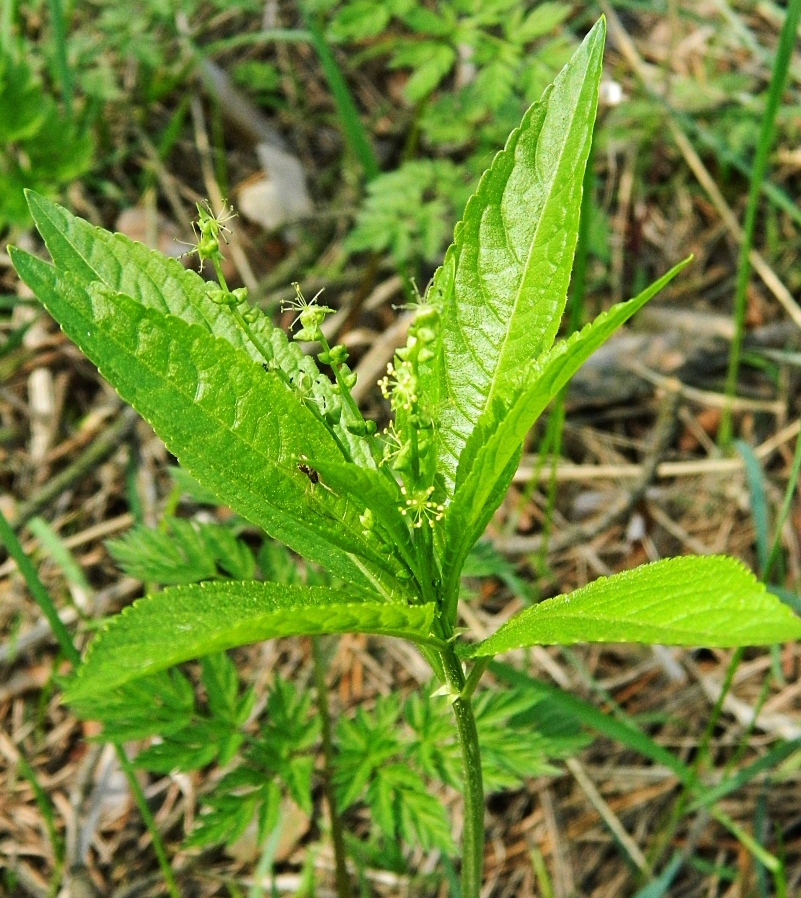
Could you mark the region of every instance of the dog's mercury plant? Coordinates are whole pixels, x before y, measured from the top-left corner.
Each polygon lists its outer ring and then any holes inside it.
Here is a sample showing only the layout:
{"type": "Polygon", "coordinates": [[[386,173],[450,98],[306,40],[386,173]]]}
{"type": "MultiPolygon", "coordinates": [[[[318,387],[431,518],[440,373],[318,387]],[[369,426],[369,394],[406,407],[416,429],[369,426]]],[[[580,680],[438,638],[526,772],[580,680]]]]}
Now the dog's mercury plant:
{"type": "MultiPolygon", "coordinates": [[[[583,176],[591,140],[602,61],[604,22],[598,22],[551,87],[514,130],[468,204],[452,244],[380,386],[395,417],[382,433],[363,418],[350,392],[355,381],[344,346],[329,346],[320,325],[330,310],[297,294],[298,329],[292,342],[247,301],[244,290],[228,290],[219,265],[222,221],[201,209],[197,253],[219,276],[215,285],[140,245],[89,225],[33,193],[27,200],[54,264],[12,248],[13,265],[51,314],[125,400],[141,413],[190,475],[236,512],[329,573],[333,587],[223,580],[165,588],[134,603],[96,635],[66,693],[67,700],[84,702],[149,673],[246,643],[287,635],[362,632],[407,639],[420,646],[451,705],[462,760],[462,898],[476,898],[481,885],[484,797],[473,693],[491,656],[534,644],[631,641],[714,646],[769,644],[801,636],[801,622],[735,560],[719,557],[670,559],[627,571],[525,609],[482,642],[457,628],[460,575],[468,554],[505,495],[530,427],[583,361],[684,266],[679,264],[633,300],[613,307],[568,340],[553,345],[563,310],[577,235],[583,176]],[[318,343],[318,360],[334,372],[332,382],[297,343],[318,343]]],[[[232,721],[247,712],[231,696],[232,721]]]]}

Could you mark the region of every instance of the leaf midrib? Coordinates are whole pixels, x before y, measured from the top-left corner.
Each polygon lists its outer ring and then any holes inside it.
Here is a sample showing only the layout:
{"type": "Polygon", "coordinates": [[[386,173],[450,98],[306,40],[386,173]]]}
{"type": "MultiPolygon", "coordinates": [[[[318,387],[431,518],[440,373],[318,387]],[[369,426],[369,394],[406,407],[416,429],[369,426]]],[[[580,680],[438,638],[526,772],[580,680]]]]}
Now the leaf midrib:
{"type": "MultiPolygon", "coordinates": [[[[571,117],[568,135],[562,144],[557,163],[553,168],[554,174],[548,186],[547,196],[542,205],[542,213],[539,218],[529,247],[512,308],[509,324],[503,336],[496,366],[491,378],[483,409],[488,407],[494,394],[497,380],[500,375],[506,347],[512,330],[512,323],[522,298],[522,290],[530,267],[533,254],[544,218],[546,208],[550,200],[557,177],[570,138],[574,132],[576,113],[584,97],[584,90],[582,90],[571,117]]],[[[499,203],[500,218],[503,224],[504,239],[516,259],[517,254],[512,243],[509,239],[506,219],[503,213],[503,201],[508,183],[508,178],[499,203]]],[[[540,130],[544,130],[551,108],[552,92],[548,96],[548,108],[540,130]]],[[[535,148],[534,168],[536,172],[536,151],[539,144],[539,139],[535,148]]],[[[586,78],[582,83],[582,88],[587,84],[586,78]]]]}

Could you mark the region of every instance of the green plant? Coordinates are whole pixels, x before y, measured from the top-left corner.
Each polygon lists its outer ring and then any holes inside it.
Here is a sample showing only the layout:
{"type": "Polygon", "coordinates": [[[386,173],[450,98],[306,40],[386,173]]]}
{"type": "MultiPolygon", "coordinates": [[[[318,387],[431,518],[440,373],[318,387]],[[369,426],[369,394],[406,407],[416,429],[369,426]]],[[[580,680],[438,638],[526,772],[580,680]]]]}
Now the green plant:
{"type": "MultiPolygon", "coordinates": [[[[619,574],[523,610],[483,642],[471,643],[456,626],[461,573],[469,552],[504,496],[531,425],[590,353],[683,268],[682,262],[633,300],[614,307],[564,342],[554,343],[563,310],[578,228],[583,178],[597,102],[604,34],[600,21],[541,100],[531,108],[479,184],[449,249],[381,385],[395,419],[383,433],[360,413],[349,392],[355,381],[344,346],[329,346],[319,325],[331,310],[299,295],[294,305],[300,325],[292,343],[221,276],[219,241],[224,222],[201,208],[197,255],[218,274],[215,285],[129,240],[94,228],[35,194],[28,195],[31,211],[54,265],[11,247],[14,267],[56,320],[120,393],[147,419],[188,472],[233,510],[329,573],[323,585],[219,579],[154,592],[108,622],[94,640],[65,694],[68,701],[83,703],[180,662],[262,639],[285,635],[360,632],[407,638],[421,647],[454,714],[464,800],[462,896],[479,895],[483,844],[482,758],[473,695],[492,656],[517,647],[590,641],[627,641],[719,645],[768,644],[801,636],[801,622],[736,561],[722,557],[670,559],[619,574]],[[318,360],[333,370],[333,383],[296,342],[319,343],[318,360]]],[[[405,820],[385,815],[395,793],[417,789],[411,780],[391,779],[371,754],[363,784],[381,827],[421,835],[423,810],[405,820]]],[[[405,750],[384,728],[398,712],[389,707],[384,718],[343,726],[345,783],[332,771],[341,802],[351,797],[362,730],[383,732],[390,760],[405,750]]],[[[225,715],[237,722],[245,712],[226,672],[225,715]]]]}
{"type": "Polygon", "coordinates": [[[23,226],[29,224],[30,218],[23,191],[28,188],[50,195],[88,169],[92,161],[93,147],[88,131],[63,114],[27,61],[31,54],[29,46],[22,42],[12,46],[10,40],[7,46],[0,44],[0,230],[9,225],[23,226]]]}
{"type": "Polygon", "coordinates": [[[351,250],[389,251],[396,265],[433,261],[443,248],[452,219],[460,214],[469,195],[468,184],[483,171],[498,145],[518,122],[527,105],[537,99],[575,47],[574,37],[561,28],[572,12],[569,3],[543,2],[530,9],[516,0],[459,0],[432,8],[416,0],[344,0],[317,0],[314,5],[329,18],[325,36],[332,45],[346,46],[359,65],[380,57],[389,73],[400,70],[407,74],[400,103],[412,107],[411,120],[398,169],[375,176],[346,247],[351,250]],[[411,158],[418,153],[436,158],[411,158]]]}

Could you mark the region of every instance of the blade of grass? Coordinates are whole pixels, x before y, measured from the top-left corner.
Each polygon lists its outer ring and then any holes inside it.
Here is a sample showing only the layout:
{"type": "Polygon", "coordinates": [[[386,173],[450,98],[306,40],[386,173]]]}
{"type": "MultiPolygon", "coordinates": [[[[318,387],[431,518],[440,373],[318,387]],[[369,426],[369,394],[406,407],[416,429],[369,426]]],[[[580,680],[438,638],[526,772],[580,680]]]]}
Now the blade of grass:
{"type": "MultiPolygon", "coordinates": [[[[713,152],[720,162],[735,169],[750,180],[752,176],[752,167],[738,153],[734,152],[719,139],[713,131],[708,130],[689,116],[681,112],[677,112],[674,108],[664,104],[683,129],[697,137],[698,141],[713,152]]],[[[787,193],[770,180],[765,179],[759,186],[762,193],[769,202],[786,214],[797,224],[801,225],[801,210],[787,193]]]]}
{"type": "Polygon", "coordinates": [[[32,596],[47,620],[63,654],[74,668],[80,664],[80,656],[47,591],[41,582],[36,571],[2,512],[0,510],[0,540],[4,544],[9,555],[15,562],[32,596]]]}
{"type": "Polygon", "coordinates": [[[709,814],[734,836],[752,856],[762,864],[772,873],[776,873],[781,867],[781,863],[777,857],[766,850],[750,835],[722,811],[718,808],[712,808],[709,814]]]}
{"type": "Polygon", "coordinates": [[[60,537],[44,519],[35,516],[28,523],[28,528],[33,535],[37,537],[41,546],[60,569],[68,583],[85,591],[89,591],[90,587],[81,568],[70,551],[64,544],[60,537]]]}
{"type": "Polygon", "coordinates": [[[53,38],[55,65],[61,87],[62,97],[66,114],[68,120],[72,119],[72,105],[73,89],[72,76],[67,59],[64,17],[61,0],[49,0],[50,15],[53,38]]]}
{"type": "Polygon", "coordinates": [[[307,14],[303,3],[299,4],[302,18],[310,37],[310,42],[316,53],[333,98],[339,120],[347,142],[363,170],[366,184],[372,181],[379,173],[379,167],[368,135],[362,124],[354,101],[346,82],[321,30],[311,16],[307,14]]]}
{"type": "Polygon", "coordinates": [[[613,718],[600,711],[593,705],[562,690],[531,677],[502,662],[493,661],[488,668],[497,677],[510,685],[524,687],[545,698],[562,711],[597,733],[619,742],[653,761],[671,770],[683,784],[691,779],[691,769],[637,728],[634,724],[613,718]]]}
{"type": "Polygon", "coordinates": [[[663,898],[667,893],[683,863],[684,859],[680,853],[676,853],[661,874],[635,893],[634,898],[663,898]]]}
{"type": "Polygon", "coordinates": [[[750,447],[741,440],[736,440],[733,446],[743,459],[750,500],[750,510],[756,538],[757,566],[760,571],[766,571],[769,550],[768,545],[768,516],[763,479],[763,472],[760,464],[750,447]]]}
{"type": "Polygon", "coordinates": [[[554,893],[543,856],[537,845],[531,848],[529,855],[536,878],[539,889],[543,898],[554,898],[554,893]]]}
{"type": "MultiPolygon", "coordinates": [[[[761,841],[764,839],[765,831],[767,804],[764,789],[759,794],[754,811],[753,830],[761,841]]],[[[765,869],[760,863],[755,866],[755,877],[759,898],[769,898],[769,894],[768,881],[765,869]]]]}
{"type": "MultiPolygon", "coordinates": [[[[62,652],[74,668],[80,664],[80,656],[47,591],[41,582],[36,571],[6,519],[0,510],[0,539],[15,562],[31,594],[49,623],[62,652]]],[[[145,796],[122,746],[114,743],[115,752],[121,768],[125,774],[133,796],[151,838],[153,846],[166,886],[171,898],[181,898],[159,834],[145,796]]]]}
{"type": "MultiPolygon", "coordinates": [[[[734,335],[730,348],[725,390],[726,397],[732,398],[735,392],[739,367],[744,325],[747,289],[750,273],[750,255],[759,197],[767,166],[769,150],[774,136],[776,114],[780,104],[796,39],[796,33],[801,15],[801,0],[789,0],[775,58],[753,166],[743,227],[743,240],[740,244],[734,306],[734,335]]],[[[727,446],[731,440],[731,409],[727,405],[723,410],[718,436],[719,445],[727,446]]]]}
{"type": "Polygon", "coordinates": [[[61,873],[64,861],[64,842],[56,830],[55,819],[52,806],[34,771],[20,751],[15,760],[22,774],[29,784],[33,792],[36,803],[45,825],[53,854],[54,868],[50,879],[49,896],[54,896],[58,891],[61,873]]]}
{"type": "Polygon", "coordinates": [[[781,532],[790,511],[801,467],[801,431],[797,439],[790,474],[780,510],[777,518],[773,541],[765,566],[762,577],[763,581],[767,581],[778,557],[781,543],[781,532]]]}
{"type": "Polygon", "coordinates": [[[732,776],[724,780],[716,786],[703,792],[687,806],[687,811],[691,812],[709,806],[749,782],[761,773],[779,764],[801,748],[801,739],[797,739],[782,743],[776,746],[756,761],[745,767],[732,776]]]}

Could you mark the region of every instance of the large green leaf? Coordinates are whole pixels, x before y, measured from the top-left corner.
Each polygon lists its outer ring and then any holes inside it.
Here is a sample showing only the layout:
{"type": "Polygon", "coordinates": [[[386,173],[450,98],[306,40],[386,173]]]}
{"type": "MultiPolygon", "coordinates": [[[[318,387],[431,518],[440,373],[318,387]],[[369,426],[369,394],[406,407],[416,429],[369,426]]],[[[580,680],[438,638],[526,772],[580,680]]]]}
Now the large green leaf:
{"type": "Polygon", "coordinates": [[[348,601],[341,591],[325,587],[303,587],[251,582],[211,582],[196,585],[169,588],[137,601],[109,621],[93,640],[77,673],[65,693],[65,700],[71,701],[109,690],[144,675],[157,672],[180,662],[255,641],[284,636],[349,632],[373,633],[403,637],[415,641],[430,641],[429,633],[434,613],[434,605],[404,606],[373,602],[348,601]]]}
{"type": "Polygon", "coordinates": [[[634,642],[700,646],[737,646],[771,644],[801,637],[801,620],[769,593],[739,561],[722,556],[671,558],[598,580],[569,594],[545,601],[516,615],[491,636],[475,645],[465,647],[463,653],[468,656],[490,656],[513,649],[540,644],[569,644],[579,642],[634,642]]]}
{"type": "Polygon", "coordinates": [[[453,499],[446,512],[443,576],[447,595],[454,595],[464,560],[503,498],[516,468],[516,461],[527,432],[548,404],[566,384],[582,363],[624,323],[688,264],[689,258],[674,267],[635,298],[614,306],[568,339],[557,344],[547,353],[508,377],[507,404],[499,399],[487,410],[470,436],[460,458],[453,499]]]}
{"type": "Polygon", "coordinates": [[[549,349],[557,332],[565,302],[578,231],[583,175],[591,141],[601,72],[605,25],[600,19],[540,101],[531,107],[481,180],[476,194],[470,199],[443,264],[432,285],[430,300],[442,310],[441,348],[430,372],[423,380],[423,395],[437,407],[438,465],[450,493],[463,447],[482,415],[502,392],[504,377],[549,349]]]}
{"type": "Polygon", "coordinates": [[[398,589],[395,575],[397,567],[363,537],[358,515],[364,510],[329,490],[315,489],[298,467],[298,458],[311,455],[342,461],[341,451],[325,427],[274,372],[264,370],[240,350],[198,326],[159,313],[96,283],[86,290],[68,274],[60,278],[50,265],[14,248],[11,253],[17,271],[65,331],[125,399],[147,419],[185,468],[232,508],[308,558],[355,584],[379,588],[389,599],[398,589]]]}
{"type": "MultiPolygon", "coordinates": [[[[98,281],[115,292],[125,294],[146,307],[165,314],[171,314],[204,328],[246,352],[255,361],[263,363],[262,348],[293,382],[299,382],[324,409],[335,402],[331,381],[319,372],[313,358],[305,355],[296,343],[288,341],[286,334],[257,309],[252,310],[250,327],[261,348],[256,347],[236,320],[232,309],[215,303],[207,290],[207,283],[193,271],[185,269],[180,263],[127,238],[93,226],[34,192],[28,191],[26,195],[33,219],[59,272],[69,272],[85,287],[98,281]]],[[[333,426],[339,439],[348,449],[354,461],[372,467],[374,462],[365,439],[353,435],[340,422],[333,426]]],[[[239,310],[244,310],[248,304],[244,301],[239,310]]]]}

